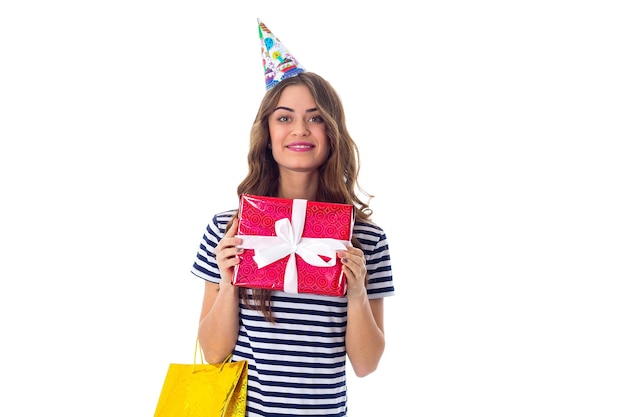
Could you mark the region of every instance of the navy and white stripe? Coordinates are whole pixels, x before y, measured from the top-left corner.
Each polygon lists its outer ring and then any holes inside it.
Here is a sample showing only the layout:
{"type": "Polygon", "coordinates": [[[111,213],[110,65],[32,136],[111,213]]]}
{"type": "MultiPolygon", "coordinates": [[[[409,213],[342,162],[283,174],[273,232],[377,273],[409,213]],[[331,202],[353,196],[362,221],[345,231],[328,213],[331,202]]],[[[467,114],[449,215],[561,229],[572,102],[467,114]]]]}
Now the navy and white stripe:
{"type": "MultiPolygon", "coordinates": [[[[238,340],[232,360],[249,360],[249,369],[247,416],[254,417],[315,416],[334,417],[346,416],[347,404],[345,334],[347,314],[347,301],[345,297],[327,296],[308,294],[292,294],[275,291],[272,295],[272,311],[276,323],[267,322],[261,312],[249,309],[240,301],[240,327],[238,340]]],[[[367,289],[370,299],[394,295],[389,249],[385,233],[380,227],[372,223],[356,222],[352,234],[361,242],[367,263],[369,278],[367,289]]],[[[226,226],[236,211],[232,210],[215,215],[207,227],[192,269],[193,275],[217,284],[221,280],[215,257],[214,249],[224,234],[226,226]]]]}

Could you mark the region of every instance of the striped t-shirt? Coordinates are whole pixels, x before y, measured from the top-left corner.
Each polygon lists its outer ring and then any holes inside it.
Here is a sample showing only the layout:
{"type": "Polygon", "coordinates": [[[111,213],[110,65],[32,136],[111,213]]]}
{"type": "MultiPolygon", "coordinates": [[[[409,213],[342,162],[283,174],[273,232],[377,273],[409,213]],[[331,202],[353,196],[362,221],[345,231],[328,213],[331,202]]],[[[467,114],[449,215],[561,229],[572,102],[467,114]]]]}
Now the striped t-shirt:
{"type": "MultiPolygon", "coordinates": [[[[347,415],[346,359],[345,338],[347,315],[347,297],[298,294],[274,291],[271,298],[272,312],[275,322],[267,322],[260,311],[246,308],[240,299],[240,326],[238,339],[233,355],[233,360],[247,360],[249,366],[247,412],[248,417],[311,416],[338,417],[347,415]]],[[[380,227],[372,223],[355,222],[353,234],[360,242],[365,255],[369,276],[367,291],[370,299],[390,296],[394,294],[389,250],[386,235],[380,227]]],[[[220,277],[214,251],[220,239],[224,236],[226,226],[237,210],[231,210],[215,215],[206,229],[192,269],[194,275],[214,283],[219,283],[220,277]]]]}

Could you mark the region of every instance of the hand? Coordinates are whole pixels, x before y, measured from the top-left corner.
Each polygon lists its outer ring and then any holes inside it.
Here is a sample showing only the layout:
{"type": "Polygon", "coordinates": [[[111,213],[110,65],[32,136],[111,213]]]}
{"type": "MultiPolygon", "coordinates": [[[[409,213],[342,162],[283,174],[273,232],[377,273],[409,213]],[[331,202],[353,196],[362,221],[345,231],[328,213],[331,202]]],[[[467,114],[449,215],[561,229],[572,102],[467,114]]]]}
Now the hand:
{"type": "Polygon", "coordinates": [[[243,253],[243,248],[239,248],[236,246],[242,244],[242,239],[235,237],[238,229],[238,219],[235,218],[230,228],[215,248],[216,258],[220,274],[222,278],[220,286],[224,285],[228,286],[232,285],[232,280],[234,272],[234,266],[240,263],[239,254],[243,253]]]}
{"type": "Polygon", "coordinates": [[[367,273],[366,263],[363,251],[355,247],[349,246],[346,251],[339,251],[338,255],[343,265],[342,269],[347,279],[347,298],[355,298],[365,296],[366,292],[365,282],[367,273]]]}

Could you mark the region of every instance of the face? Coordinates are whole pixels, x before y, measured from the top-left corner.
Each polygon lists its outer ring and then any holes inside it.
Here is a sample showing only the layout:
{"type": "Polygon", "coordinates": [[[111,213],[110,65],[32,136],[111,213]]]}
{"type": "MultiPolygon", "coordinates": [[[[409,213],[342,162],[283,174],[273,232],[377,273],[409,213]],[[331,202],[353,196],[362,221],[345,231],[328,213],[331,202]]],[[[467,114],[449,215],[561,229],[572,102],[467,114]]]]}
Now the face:
{"type": "Polygon", "coordinates": [[[304,172],[316,171],[328,158],[330,147],[329,140],[326,133],[326,125],[317,109],[312,95],[307,87],[303,85],[291,85],[282,92],[277,105],[275,109],[269,118],[269,126],[272,154],[279,167],[281,174],[285,171],[304,172]]]}

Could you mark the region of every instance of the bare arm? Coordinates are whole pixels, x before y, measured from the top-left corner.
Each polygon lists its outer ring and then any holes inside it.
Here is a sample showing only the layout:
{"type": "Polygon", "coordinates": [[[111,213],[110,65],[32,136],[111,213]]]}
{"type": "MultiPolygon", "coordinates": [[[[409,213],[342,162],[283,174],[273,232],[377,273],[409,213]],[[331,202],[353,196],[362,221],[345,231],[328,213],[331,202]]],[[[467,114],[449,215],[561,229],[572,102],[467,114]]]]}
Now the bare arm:
{"type": "Polygon", "coordinates": [[[233,350],[236,344],[239,328],[239,299],[238,288],[232,285],[233,268],[239,261],[236,245],[241,244],[241,239],[233,237],[237,230],[237,220],[235,220],[231,227],[220,241],[216,248],[216,258],[222,279],[219,285],[211,282],[206,282],[199,324],[198,335],[200,345],[208,363],[218,363],[223,361],[233,350]]]}
{"type": "Polygon", "coordinates": [[[348,304],[346,339],[346,350],[355,373],[359,377],[363,377],[375,371],[385,349],[384,322],[384,308],[383,299],[368,300],[365,284],[366,271],[365,260],[360,249],[352,247],[338,255],[342,258],[344,272],[347,278],[348,286],[347,294],[348,304]]]}

